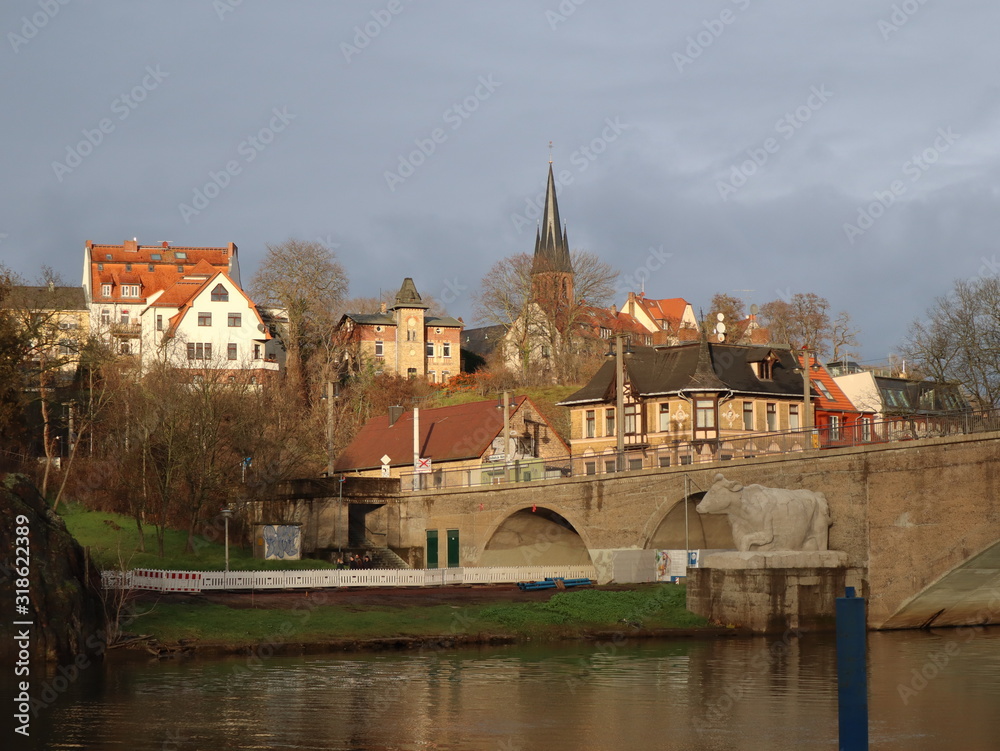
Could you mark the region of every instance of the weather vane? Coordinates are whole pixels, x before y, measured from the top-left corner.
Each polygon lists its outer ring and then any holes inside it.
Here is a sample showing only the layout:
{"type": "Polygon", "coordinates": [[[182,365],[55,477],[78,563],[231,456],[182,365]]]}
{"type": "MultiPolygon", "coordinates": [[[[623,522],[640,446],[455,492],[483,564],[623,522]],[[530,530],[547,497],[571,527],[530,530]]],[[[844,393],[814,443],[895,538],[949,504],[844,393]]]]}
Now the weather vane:
{"type": "Polygon", "coordinates": [[[550,139],[549,144],[549,162],[551,165],[553,161],[552,156],[552,151],[553,143],[550,139]]]}

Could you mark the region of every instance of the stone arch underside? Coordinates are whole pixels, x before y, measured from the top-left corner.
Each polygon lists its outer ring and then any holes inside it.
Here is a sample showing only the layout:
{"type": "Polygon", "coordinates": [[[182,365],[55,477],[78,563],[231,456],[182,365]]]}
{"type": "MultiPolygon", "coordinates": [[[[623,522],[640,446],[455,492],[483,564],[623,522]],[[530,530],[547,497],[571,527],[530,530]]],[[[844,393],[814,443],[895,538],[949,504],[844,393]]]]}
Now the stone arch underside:
{"type": "Polygon", "coordinates": [[[917,628],[996,624],[1000,623],[1000,540],[981,552],[972,556],[927,587],[896,610],[891,617],[877,627],[882,629],[917,628]]]}
{"type": "Polygon", "coordinates": [[[529,507],[514,512],[499,524],[486,544],[478,562],[479,566],[574,565],[588,565],[592,563],[590,554],[585,543],[571,523],[555,511],[539,506],[533,511],[529,507]]]}
{"type": "Polygon", "coordinates": [[[696,506],[706,493],[700,492],[691,494],[687,499],[687,520],[685,524],[685,504],[683,498],[677,501],[660,522],[646,544],[646,549],[692,549],[736,549],[728,518],[724,515],[710,514],[704,515],[697,513],[696,506]],[[687,545],[685,532],[687,523],[687,545]]]}

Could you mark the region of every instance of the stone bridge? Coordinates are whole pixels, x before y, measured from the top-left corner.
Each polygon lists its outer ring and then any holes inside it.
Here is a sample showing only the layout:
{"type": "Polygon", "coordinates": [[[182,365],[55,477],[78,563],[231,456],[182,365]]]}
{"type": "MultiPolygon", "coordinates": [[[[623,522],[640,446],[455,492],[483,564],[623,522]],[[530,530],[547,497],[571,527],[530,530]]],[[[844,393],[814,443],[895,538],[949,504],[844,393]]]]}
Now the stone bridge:
{"type": "MultiPolygon", "coordinates": [[[[380,495],[377,499],[348,504],[363,520],[368,536],[394,549],[413,566],[424,567],[429,547],[441,541],[440,565],[524,565],[538,563],[594,563],[600,570],[612,551],[627,549],[682,549],[733,548],[732,537],[725,517],[701,517],[694,508],[718,471],[742,483],[823,491],[831,509],[830,549],[846,551],[850,566],[864,571],[869,623],[874,629],[1000,623],[1000,433],[992,432],[851,448],[822,450],[625,473],[617,476],[579,477],[506,485],[380,495]]],[[[314,533],[314,547],[328,547],[337,530],[328,523],[314,533]]]]}

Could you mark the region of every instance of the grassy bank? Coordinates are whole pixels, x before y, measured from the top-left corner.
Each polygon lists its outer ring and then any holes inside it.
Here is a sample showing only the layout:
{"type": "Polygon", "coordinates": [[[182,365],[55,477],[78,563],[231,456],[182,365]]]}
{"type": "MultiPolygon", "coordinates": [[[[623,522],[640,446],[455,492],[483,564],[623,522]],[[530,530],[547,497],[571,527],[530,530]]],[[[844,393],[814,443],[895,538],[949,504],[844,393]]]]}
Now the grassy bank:
{"type": "MultiPolygon", "coordinates": [[[[164,556],[159,556],[157,550],[156,529],[150,525],[145,527],[145,552],[138,551],[140,538],[134,519],[124,515],[90,510],[80,504],[63,505],[60,512],[69,530],[81,545],[90,548],[91,556],[99,569],[122,569],[149,568],[171,570],[223,570],[225,566],[225,550],[223,528],[213,526],[205,528],[213,540],[202,534],[196,537],[194,554],[186,552],[187,532],[169,529],[164,532],[164,556]]],[[[230,540],[229,564],[231,570],[326,569],[333,565],[318,560],[284,561],[266,561],[252,558],[252,550],[236,545],[232,536],[230,540]]]]}
{"type": "Polygon", "coordinates": [[[623,591],[585,590],[557,593],[547,602],[389,607],[370,606],[360,607],[323,605],[323,592],[314,592],[309,606],[295,609],[238,609],[216,604],[159,602],[127,627],[133,632],[151,635],[164,645],[192,639],[200,644],[249,645],[265,642],[326,643],[346,639],[358,640],[432,636],[468,638],[478,635],[544,638],[561,638],[589,631],[624,630],[696,629],[709,625],[705,619],[686,611],[683,585],[640,585],[634,590],[623,591]]]}

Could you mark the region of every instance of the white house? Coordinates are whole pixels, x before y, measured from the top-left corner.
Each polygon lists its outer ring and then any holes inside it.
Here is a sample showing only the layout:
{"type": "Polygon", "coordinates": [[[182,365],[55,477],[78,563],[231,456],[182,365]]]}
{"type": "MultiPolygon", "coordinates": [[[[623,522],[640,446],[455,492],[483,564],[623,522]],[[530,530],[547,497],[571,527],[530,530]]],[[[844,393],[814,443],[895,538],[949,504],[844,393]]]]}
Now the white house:
{"type": "Polygon", "coordinates": [[[269,323],[265,321],[257,307],[230,276],[207,263],[200,263],[172,286],[152,294],[140,315],[143,367],[147,366],[158,359],[176,368],[203,371],[279,371],[284,359],[284,352],[269,323]]]}

